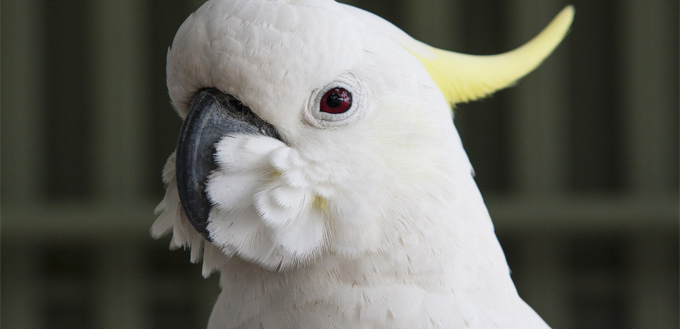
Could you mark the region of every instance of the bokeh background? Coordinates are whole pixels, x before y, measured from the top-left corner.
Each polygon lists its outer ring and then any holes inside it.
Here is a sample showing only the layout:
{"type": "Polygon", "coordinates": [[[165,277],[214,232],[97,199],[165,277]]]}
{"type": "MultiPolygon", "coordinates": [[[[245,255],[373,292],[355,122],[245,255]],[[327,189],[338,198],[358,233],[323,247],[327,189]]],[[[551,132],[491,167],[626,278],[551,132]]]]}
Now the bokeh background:
{"type": "MultiPolygon", "coordinates": [[[[357,0],[348,2],[381,15],[423,41],[444,48],[480,55],[508,51],[535,36],[568,2],[576,5],[576,18],[571,34],[543,66],[515,86],[483,101],[458,106],[455,120],[472,162],[521,295],[555,328],[610,329],[678,328],[678,73],[678,1],[669,0],[507,0],[357,0]]],[[[176,140],[182,122],[170,107],[165,85],[165,54],[175,32],[185,17],[203,2],[196,0],[3,0],[1,11],[2,106],[1,129],[2,172],[1,325],[5,329],[72,328],[203,328],[218,292],[217,278],[201,279],[200,265],[190,264],[187,251],[167,251],[169,238],[153,241],[148,234],[154,206],[162,197],[161,169],[176,140]]]]}

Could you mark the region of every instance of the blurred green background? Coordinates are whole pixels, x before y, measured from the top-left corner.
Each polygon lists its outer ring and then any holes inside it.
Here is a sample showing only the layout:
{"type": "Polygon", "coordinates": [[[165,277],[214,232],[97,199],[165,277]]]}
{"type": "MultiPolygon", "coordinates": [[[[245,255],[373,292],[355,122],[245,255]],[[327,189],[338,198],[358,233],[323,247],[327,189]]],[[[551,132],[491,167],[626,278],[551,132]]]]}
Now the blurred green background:
{"type": "MultiPolygon", "coordinates": [[[[520,0],[498,1],[448,0],[357,0],[347,2],[383,16],[417,38],[436,46],[467,53],[490,54],[512,49],[533,37],[569,2],[576,6],[576,19],[570,35],[545,64],[514,87],[479,102],[458,106],[455,121],[470,157],[521,295],[555,328],[644,329],[678,328],[678,28],[678,2],[670,0],[520,0]]],[[[199,265],[190,264],[187,251],[168,251],[169,238],[155,241],[148,236],[154,206],[162,197],[161,168],[172,151],[182,122],[170,107],[165,84],[165,54],[180,23],[203,1],[157,0],[3,0],[1,11],[2,50],[1,185],[1,326],[8,329],[69,328],[204,328],[218,289],[216,277],[202,280],[199,265]]]]}

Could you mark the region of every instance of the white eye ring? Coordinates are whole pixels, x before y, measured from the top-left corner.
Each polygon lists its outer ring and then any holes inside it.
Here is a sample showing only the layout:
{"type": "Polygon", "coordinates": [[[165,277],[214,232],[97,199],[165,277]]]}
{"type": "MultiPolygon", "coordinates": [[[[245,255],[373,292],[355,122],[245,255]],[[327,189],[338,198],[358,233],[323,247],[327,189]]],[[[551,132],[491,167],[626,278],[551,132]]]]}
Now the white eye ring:
{"type": "Polygon", "coordinates": [[[320,128],[332,128],[341,127],[356,121],[360,116],[355,114],[360,113],[363,106],[364,99],[362,89],[355,83],[348,81],[350,79],[342,79],[328,84],[322,88],[315,90],[304,113],[305,118],[308,123],[320,128]],[[341,113],[330,113],[321,111],[321,104],[325,94],[336,88],[340,88],[348,91],[351,95],[351,104],[348,110],[341,113]]]}

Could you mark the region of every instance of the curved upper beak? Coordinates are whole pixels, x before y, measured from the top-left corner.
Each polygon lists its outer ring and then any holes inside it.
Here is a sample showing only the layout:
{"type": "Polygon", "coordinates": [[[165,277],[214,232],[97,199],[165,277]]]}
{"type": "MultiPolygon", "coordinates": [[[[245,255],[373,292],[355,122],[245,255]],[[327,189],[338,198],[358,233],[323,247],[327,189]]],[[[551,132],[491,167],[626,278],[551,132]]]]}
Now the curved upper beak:
{"type": "Polygon", "coordinates": [[[188,219],[197,231],[204,237],[210,241],[210,233],[207,228],[208,224],[208,219],[212,205],[206,193],[206,181],[211,172],[216,169],[217,165],[214,158],[216,150],[215,145],[226,136],[236,134],[247,134],[264,135],[281,140],[275,128],[252,112],[249,108],[232,96],[224,93],[214,88],[206,88],[198,92],[191,102],[190,109],[182,127],[178,141],[176,157],[176,175],[178,191],[182,207],[188,219]]]}

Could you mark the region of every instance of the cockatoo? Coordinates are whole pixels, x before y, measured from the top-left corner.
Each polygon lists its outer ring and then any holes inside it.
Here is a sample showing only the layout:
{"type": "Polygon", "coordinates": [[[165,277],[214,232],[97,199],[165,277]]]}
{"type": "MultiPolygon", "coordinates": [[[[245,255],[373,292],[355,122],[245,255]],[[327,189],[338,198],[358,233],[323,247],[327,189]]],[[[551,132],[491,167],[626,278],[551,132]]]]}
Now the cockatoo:
{"type": "Polygon", "coordinates": [[[209,329],[246,328],[268,329],[305,328],[549,328],[546,324],[518,295],[487,210],[473,178],[471,166],[453,123],[452,105],[485,97],[497,90],[508,87],[537,67],[565,37],[573,19],[573,7],[567,6],[538,36],[516,50],[494,56],[473,56],[441,50],[415,40],[390,23],[366,11],[329,0],[209,0],[186,20],[178,30],[167,56],[167,85],[173,106],[184,121],[177,147],[163,170],[167,190],[151,232],[156,238],[172,231],[171,247],[191,248],[192,261],[203,261],[204,276],[219,270],[221,290],[209,320],[209,329]]]}

